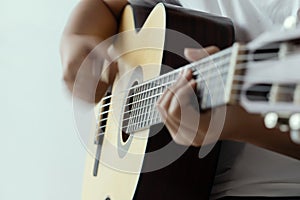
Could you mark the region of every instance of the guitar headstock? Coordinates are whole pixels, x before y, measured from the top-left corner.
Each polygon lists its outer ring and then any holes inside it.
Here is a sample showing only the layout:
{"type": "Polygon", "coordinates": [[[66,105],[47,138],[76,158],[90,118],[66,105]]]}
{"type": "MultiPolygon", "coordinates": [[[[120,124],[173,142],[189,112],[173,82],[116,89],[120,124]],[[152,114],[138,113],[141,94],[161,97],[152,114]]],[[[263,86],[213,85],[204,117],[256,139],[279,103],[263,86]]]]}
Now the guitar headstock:
{"type": "Polygon", "coordinates": [[[235,74],[232,89],[232,99],[239,103],[250,113],[263,114],[266,128],[279,128],[282,132],[290,131],[291,138],[295,143],[300,143],[300,31],[298,30],[284,35],[277,33],[273,35],[268,33],[247,45],[240,49],[237,62],[235,68],[235,74]]]}

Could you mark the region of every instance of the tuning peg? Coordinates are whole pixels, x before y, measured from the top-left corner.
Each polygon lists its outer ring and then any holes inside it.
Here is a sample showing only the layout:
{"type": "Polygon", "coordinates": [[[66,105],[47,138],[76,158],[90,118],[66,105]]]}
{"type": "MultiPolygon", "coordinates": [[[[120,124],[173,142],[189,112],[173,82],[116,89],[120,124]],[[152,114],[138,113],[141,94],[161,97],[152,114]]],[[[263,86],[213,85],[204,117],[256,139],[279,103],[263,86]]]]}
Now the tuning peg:
{"type": "Polygon", "coordinates": [[[290,118],[289,120],[290,132],[290,136],[292,141],[298,144],[300,144],[300,113],[295,113],[297,114],[293,114],[290,118]]]}
{"type": "Polygon", "coordinates": [[[295,29],[297,25],[298,19],[296,16],[290,16],[286,18],[283,24],[283,28],[286,30],[288,30],[295,29]]]}
{"type": "Polygon", "coordinates": [[[266,127],[266,128],[271,129],[275,128],[278,122],[278,118],[279,118],[278,114],[274,112],[269,112],[271,113],[267,113],[264,118],[264,123],[266,127]]]}

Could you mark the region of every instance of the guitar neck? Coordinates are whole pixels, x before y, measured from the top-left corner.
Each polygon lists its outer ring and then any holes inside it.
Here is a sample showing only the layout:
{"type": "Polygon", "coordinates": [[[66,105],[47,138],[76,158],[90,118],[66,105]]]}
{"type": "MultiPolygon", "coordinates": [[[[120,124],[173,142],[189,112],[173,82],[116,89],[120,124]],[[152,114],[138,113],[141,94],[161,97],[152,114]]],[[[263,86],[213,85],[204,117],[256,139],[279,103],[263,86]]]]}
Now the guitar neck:
{"type": "Polygon", "coordinates": [[[174,84],[182,70],[188,69],[192,70],[194,78],[197,82],[197,88],[196,93],[199,100],[199,105],[201,110],[204,110],[226,104],[230,101],[230,96],[233,79],[234,68],[239,47],[238,44],[234,45],[234,46],[219,52],[213,55],[196,62],[186,65],[179,69],[170,72],[151,80],[131,88],[131,95],[127,98],[130,106],[130,114],[125,127],[123,127],[124,131],[128,133],[133,132],[147,128],[151,126],[163,122],[156,107],[156,103],[159,98],[167,88],[174,84]]]}

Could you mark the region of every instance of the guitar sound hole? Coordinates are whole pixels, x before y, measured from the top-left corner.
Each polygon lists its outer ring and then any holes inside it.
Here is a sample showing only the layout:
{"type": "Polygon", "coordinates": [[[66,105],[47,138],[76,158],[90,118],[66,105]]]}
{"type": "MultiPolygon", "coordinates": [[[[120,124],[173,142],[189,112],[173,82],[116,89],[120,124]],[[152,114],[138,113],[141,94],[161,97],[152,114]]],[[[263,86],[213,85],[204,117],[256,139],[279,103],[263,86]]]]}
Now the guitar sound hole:
{"type": "Polygon", "coordinates": [[[131,135],[122,131],[122,140],[124,143],[127,142],[127,141],[129,137],[131,135]]]}
{"type": "Polygon", "coordinates": [[[130,120],[132,117],[132,111],[131,113],[133,106],[133,102],[136,97],[135,96],[135,88],[133,88],[134,86],[138,85],[138,84],[137,80],[136,83],[135,81],[131,87],[132,89],[130,89],[127,98],[126,103],[124,106],[123,120],[122,125],[122,141],[125,143],[129,139],[130,135],[130,125],[133,123],[131,119],[131,122],[130,120]]]}
{"type": "Polygon", "coordinates": [[[108,197],[104,200],[112,200],[110,199],[112,198],[108,197]]]}

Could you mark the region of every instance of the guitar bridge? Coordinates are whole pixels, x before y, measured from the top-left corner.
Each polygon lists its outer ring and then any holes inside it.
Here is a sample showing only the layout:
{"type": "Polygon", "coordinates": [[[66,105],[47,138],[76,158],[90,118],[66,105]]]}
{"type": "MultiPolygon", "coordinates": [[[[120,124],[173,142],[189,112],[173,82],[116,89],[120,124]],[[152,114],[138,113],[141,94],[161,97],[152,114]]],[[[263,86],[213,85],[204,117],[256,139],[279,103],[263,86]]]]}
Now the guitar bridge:
{"type": "Polygon", "coordinates": [[[96,128],[96,132],[94,140],[94,144],[97,145],[96,153],[93,170],[93,176],[97,176],[98,174],[99,162],[101,154],[101,150],[104,137],[104,134],[106,129],[107,119],[109,111],[111,99],[111,92],[107,92],[105,96],[101,102],[99,108],[99,115],[95,114],[99,117],[97,117],[96,128]]]}

